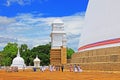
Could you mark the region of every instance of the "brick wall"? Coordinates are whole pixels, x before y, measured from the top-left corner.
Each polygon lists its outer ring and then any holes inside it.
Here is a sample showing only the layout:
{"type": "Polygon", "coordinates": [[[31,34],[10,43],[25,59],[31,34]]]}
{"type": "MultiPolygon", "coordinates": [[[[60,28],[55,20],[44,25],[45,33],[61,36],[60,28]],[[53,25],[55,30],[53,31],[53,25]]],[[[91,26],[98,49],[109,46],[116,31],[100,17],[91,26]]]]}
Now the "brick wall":
{"type": "Polygon", "coordinates": [[[73,54],[71,60],[71,64],[80,64],[83,69],[88,70],[97,70],[112,71],[120,71],[120,46],[116,46],[118,47],[112,47],[100,49],[91,50],[87,51],[79,52],[73,54]]]}

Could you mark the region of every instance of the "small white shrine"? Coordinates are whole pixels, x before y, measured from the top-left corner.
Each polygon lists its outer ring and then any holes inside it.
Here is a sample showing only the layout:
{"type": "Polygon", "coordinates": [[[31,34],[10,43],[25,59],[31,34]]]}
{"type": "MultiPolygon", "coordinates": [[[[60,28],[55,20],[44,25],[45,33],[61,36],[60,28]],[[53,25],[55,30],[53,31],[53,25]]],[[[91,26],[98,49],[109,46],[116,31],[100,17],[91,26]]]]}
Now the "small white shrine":
{"type": "Polygon", "coordinates": [[[40,66],[40,60],[37,55],[36,57],[33,62],[34,62],[34,67],[39,68],[40,66]]]}
{"type": "Polygon", "coordinates": [[[24,59],[21,57],[20,56],[19,48],[18,47],[18,52],[16,57],[14,58],[12,62],[11,67],[18,67],[18,69],[22,69],[26,66],[24,62],[24,59]]]}

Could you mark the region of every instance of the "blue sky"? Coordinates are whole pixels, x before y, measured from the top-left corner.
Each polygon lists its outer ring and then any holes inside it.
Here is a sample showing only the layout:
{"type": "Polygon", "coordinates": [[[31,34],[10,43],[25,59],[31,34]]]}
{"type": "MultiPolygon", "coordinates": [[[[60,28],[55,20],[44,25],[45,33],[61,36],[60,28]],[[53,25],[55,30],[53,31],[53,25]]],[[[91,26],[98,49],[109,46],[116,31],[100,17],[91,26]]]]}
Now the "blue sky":
{"type": "Polygon", "coordinates": [[[65,25],[65,30],[67,34],[67,39],[68,39],[67,43],[68,47],[72,48],[76,51],[77,51],[80,34],[82,28],[84,24],[84,17],[86,9],[88,2],[88,0],[0,0],[0,50],[9,42],[16,42],[20,44],[28,44],[29,48],[43,44],[49,43],[50,42],[51,24],[56,18],[58,18],[62,19],[65,25]]]}

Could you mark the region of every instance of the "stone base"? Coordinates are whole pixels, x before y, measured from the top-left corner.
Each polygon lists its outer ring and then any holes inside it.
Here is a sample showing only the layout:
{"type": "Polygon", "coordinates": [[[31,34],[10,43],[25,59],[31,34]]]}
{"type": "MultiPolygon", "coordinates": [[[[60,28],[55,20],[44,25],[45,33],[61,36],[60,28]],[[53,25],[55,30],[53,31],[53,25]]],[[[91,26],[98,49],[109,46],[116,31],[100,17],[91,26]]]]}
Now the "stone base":
{"type": "Polygon", "coordinates": [[[58,65],[65,64],[67,63],[66,58],[67,60],[66,55],[66,48],[61,47],[61,49],[51,49],[50,54],[50,64],[58,65]]]}
{"type": "Polygon", "coordinates": [[[105,70],[112,71],[120,71],[120,66],[119,68],[120,64],[120,46],[116,47],[112,47],[100,49],[91,50],[87,51],[80,52],[73,54],[71,60],[71,64],[80,64],[83,69],[88,70],[100,70],[107,71],[105,70]]]}

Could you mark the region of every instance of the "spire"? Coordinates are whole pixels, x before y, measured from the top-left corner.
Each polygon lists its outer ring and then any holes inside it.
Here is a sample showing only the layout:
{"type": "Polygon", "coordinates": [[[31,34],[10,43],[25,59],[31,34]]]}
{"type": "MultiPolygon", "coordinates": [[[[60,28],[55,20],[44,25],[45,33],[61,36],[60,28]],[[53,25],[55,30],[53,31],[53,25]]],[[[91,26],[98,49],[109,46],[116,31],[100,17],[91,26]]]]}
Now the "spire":
{"type": "Polygon", "coordinates": [[[38,58],[38,55],[36,55],[36,58],[38,58]]]}
{"type": "Polygon", "coordinates": [[[19,47],[18,50],[17,57],[20,57],[19,47]]]}

